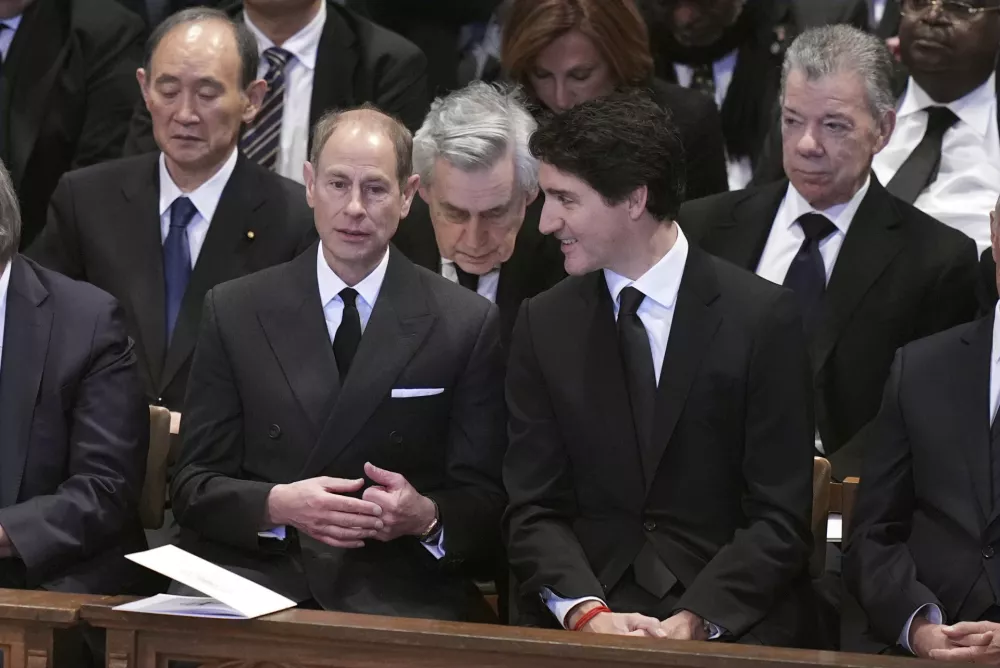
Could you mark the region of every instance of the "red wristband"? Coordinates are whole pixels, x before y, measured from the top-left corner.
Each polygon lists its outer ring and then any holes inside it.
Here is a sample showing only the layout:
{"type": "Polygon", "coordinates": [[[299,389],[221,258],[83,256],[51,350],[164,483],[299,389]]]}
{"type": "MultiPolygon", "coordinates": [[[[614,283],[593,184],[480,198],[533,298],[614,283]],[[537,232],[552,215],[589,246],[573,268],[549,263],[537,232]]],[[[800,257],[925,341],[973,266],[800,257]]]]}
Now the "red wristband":
{"type": "Polygon", "coordinates": [[[572,630],[575,631],[579,631],[588,623],[598,615],[605,612],[609,613],[612,611],[604,604],[590,610],[581,617],[574,626],[572,630]]]}

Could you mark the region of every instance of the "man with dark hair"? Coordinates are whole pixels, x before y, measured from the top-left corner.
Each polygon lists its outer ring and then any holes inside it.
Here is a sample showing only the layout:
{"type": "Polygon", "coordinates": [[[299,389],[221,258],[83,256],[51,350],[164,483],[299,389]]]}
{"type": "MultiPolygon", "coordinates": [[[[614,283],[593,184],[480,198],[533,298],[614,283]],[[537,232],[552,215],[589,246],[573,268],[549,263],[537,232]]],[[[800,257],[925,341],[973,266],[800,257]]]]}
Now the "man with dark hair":
{"type": "Polygon", "coordinates": [[[65,174],[52,197],[48,226],[28,253],[42,264],[77,279],[88,281],[118,297],[126,308],[128,331],[136,342],[147,400],[180,412],[205,293],[214,285],[293,258],[316,238],[302,186],[253,164],[237,150],[240,126],[256,116],[267,85],[256,77],[257,53],[252,33],[216,9],[194,8],[175,14],[164,22],[150,38],[145,66],[137,74],[160,152],[115,161],[65,174]]]}
{"type": "Polygon", "coordinates": [[[17,254],[21,225],[17,200],[7,168],[0,166],[0,444],[0,587],[100,594],[145,593],[149,579],[144,570],[123,557],[147,546],[137,512],[144,477],[150,423],[136,370],[136,356],[126,331],[123,311],[111,296],[93,286],[74,282],[17,254]]]}
{"type": "Polygon", "coordinates": [[[3,0],[0,4],[0,90],[0,156],[8,166],[20,202],[24,224],[22,242],[26,247],[46,224],[46,207],[60,177],[67,171],[120,157],[132,110],[140,95],[132,74],[140,64],[143,30],[142,21],[112,0],[3,0]]]}
{"type": "Polygon", "coordinates": [[[496,620],[465,570],[477,563],[492,567],[498,546],[499,522],[505,499],[500,477],[505,440],[499,319],[496,307],[467,290],[413,264],[389,245],[402,217],[406,217],[419,183],[411,164],[412,138],[404,126],[376,110],[363,109],[324,116],[314,130],[316,159],[305,166],[306,187],[321,242],[293,261],[222,285],[209,292],[189,386],[182,431],[183,449],[171,487],[182,547],[307,605],[338,611],[471,621],[496,620]]]}
{"type": "Polygon", "coordinates": [[[503,523],[509,560],[520,585],[522,623],[557,623],[569,629],[603,633],[637,633],[679,639],[730,639],[774,645],[809,646],[814,642],[815,610],[811,611],[807,567],[810,545],[812,407],[802,324],[793,295],[690,246],[675,219],[684,187],[678,137],[667,114],[643,96],[620,93],[573,108],[549,119],[532,138],[531,150],[541,160],[540,183],[546,198],[539,229],[560,239],[569,279],[523,304],[514,332],[507,374],[510,444],[503,468],[510,501],[503,523]]]}
{"type": "Polygon", "coordinates": [[[680,224],[702,249],[794,290],[804,312],[816,397],[818,448],[830,458],[837,478],[860,474],[862,441],[851,440],[875,416],[895,350],[910,341],[969,320],[975,315],[977,273],[975,247],[971,240],[888,193],[871,170],[873,157],[884,148],[893,132],[895,113],[892,85],[893,60],[881,39],[847,26],[830,26],[805,32],[789,47],[783,72],[782,116],[783,160],[788,180],[686,203],[680,212],[680,224]]]}

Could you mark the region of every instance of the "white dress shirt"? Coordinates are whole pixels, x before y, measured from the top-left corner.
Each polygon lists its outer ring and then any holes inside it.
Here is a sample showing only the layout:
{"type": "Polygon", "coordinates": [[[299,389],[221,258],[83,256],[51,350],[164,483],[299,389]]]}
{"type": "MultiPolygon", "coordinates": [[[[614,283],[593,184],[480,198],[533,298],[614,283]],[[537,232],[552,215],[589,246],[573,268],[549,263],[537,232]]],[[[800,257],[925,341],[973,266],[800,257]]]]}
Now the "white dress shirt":
{"type": "MultiPolygon", "coordinates": [[[[997,125],[996,79],[994,73],[986,83],[959,100],[946,105],[960,120],[944,134],[939,173],[935,181],[923,191],[914,203],[917,208],[971,237],[981,252],[990,246],[989,211],[993,209],[1000,194],[1000,132],[997,125]]],[[[911,78],[898,111],[896,128],[886,148],[874,158],[873,169],[882,184],[887,184],[923,138],[928,124],[927,108],[937,103],[911,78]]]]}
{"type": "MultiPolygon", "coordinates": [[[[477,293],[491,302],[496,303],[500,274],[499,268],[480,276],[477,285],[477,293]]],[[[452,260],[441,258],[441,276],[454,283],[459,282],[455,264],[452,260]]]]}
{"type": "MultiPolygon", "coordinates": [[[[717,105],[721,110],[731,82],[735,68],[738,54],[738,50],[734,50],[727,55],[713,63],[713,76],[715,84],[715,100],[717,105]]],[[[751,181],[753,174],[753,168],[749,157],[732,159],[727,156],[727,171],[730,190],[739,190],[745,188],[751,181]]],[[[687,65],[675,63],[674,68],[678,84],[684,87],[690,87],[694,76],[693,68],[687,65]]]]}
{"type": "Polygon", "coordinates": [[[10,48],[20,24],[22,20],[22,15],[0,21],[8,27],[0,31],[0,56],[4,62],[6,61],[10,48]]]}
{"type": "Polygon", "coordinates": [[[830,280],[836,260],[852,221],[870,187],[870,176],[850,201],[819,212],[812,207],[790,182],[774,220],[756,270],[758,275],[780,285],[784,282],[787,273],[805,238],[805,233],[797,222],[800,217],[809,213],[820,213],[834,224],[836,230],[818,244],[826,272],[826,282],[830,280]]]}
{"type": "Polygon", "coordinates": [[[0,367],[2,367],[2,356],[4,340],[6,313],[7,297],[9,285],[12,260],[8,261],[0,277],[0,367]]]}
{"type": "Polygon", "coordinates": [[[871,4],[872,14],[874,21],[874,25],[876,26],[881,23],[882,17],[884,16],[887,3],[888,0],[870,0],[871,4]]]}
{"type": "MultiPolygon", "coordinates": [[[[614,306],[614,315],[616,322],[620,306],[619,299],[624,288],[631,286],[643,293],[646,297],[639,306],[637,314],[647,332],[658,386],[681,282],[689,251],[689,243],[678,225],[678,235],[674,246],[652,267],[635,281],[604,268],[604,275],[614,306]]],[[[603,603],[601,599],[593,597],[585,597],[574,599],[563,599],[547,588],[543,588],[540,595],[544,603],[565,629],[568,613],[581,602],[592,601],[603,603]]],[[[723,633],[722,629],[710,623],[710,639],[718,638],[723,633]]]]}
{"type": "Polygon", "coordinates": [[[159,159],[159,209],[161,228],[161,243],[165,242],[170,228],[170,209],[174,201],[181,197],[187,197],[195,207],[197,211],[186,229],[192,269],[195,265],[223,191],[231,176],[236,164],[238,153],[235,149],[216,174],[192,192],[184,193],[176,184],[169,173],[162,152],[159,159]]]}
{"type": "MultiPolygon", "coordinates": [[[[300,183],[304,183],[303,166],[308,159],[307,152],[310,130],[310,112],[317,54],[327,15],[325,1],[316,16],[302,29],[279,46],[292,55],[285,67],[285,87],[278,155],[275,169],[277,173],[300,183]]],[[[244,14],[244,19],[247,26],[256,37],[261,58],[258,75],[262,79],[269,68],[268,62],[263,56],[264,50],[277,46],[244,14]]]]}

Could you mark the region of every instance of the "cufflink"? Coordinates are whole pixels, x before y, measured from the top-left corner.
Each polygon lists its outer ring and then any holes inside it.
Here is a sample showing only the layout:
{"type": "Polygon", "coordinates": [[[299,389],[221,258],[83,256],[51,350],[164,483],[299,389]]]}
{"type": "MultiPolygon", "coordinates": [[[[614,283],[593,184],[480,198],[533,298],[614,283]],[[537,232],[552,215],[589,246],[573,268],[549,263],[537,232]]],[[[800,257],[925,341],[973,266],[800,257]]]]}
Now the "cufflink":
{"type": "Polygon", "coordinates": [[[255,238],[255,234],[254,231],[250,230],[251,231],[247,231],[246,235],[249,240],[253,240],[255,238]]]}

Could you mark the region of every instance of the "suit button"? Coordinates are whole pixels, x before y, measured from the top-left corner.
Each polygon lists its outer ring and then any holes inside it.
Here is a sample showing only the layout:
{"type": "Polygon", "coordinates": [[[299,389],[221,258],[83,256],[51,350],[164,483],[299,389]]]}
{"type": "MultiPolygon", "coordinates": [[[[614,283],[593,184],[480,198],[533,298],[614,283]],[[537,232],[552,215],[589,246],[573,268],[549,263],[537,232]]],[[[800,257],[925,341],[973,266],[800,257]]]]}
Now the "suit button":
{"type": "Polygon", "coordinates": [[[281,434],[281,430],[280,426],[276,424],[271,424],[268,430],[268,434],[269,438],[274,439],[279,438],[281,434]]]}
{"type": "Polygon", "coordinates": [[[161,406],[163,406],[164,402],[163,398],[162,397],[158,397],[156,401],[156,405],[161,406]]]}
{"type": "Polygon", "coordinates": [[[601,583],[601,587],[604,592],[607,593],[608,589],[608,585],[604,583],[601,583]]]}
{"type": "Polygon", "coordinates": [[[389,435],[390,442],[394,445],[401,445],[403,442],[403,436],[396,431],[392,431],[389,435]]]}
{"type": "Polygon", "coordinates": [[[657,525],[653,520],[648,520],[643,523],[644,530],[651,532],[655,530],[657,525]]]}
{"type": "Polygon", "coordinates": [[[991,559],[995,555],[995,551],[993,545],[988,545],[982,549],[982,556],[986,559],[991,559]]]}

